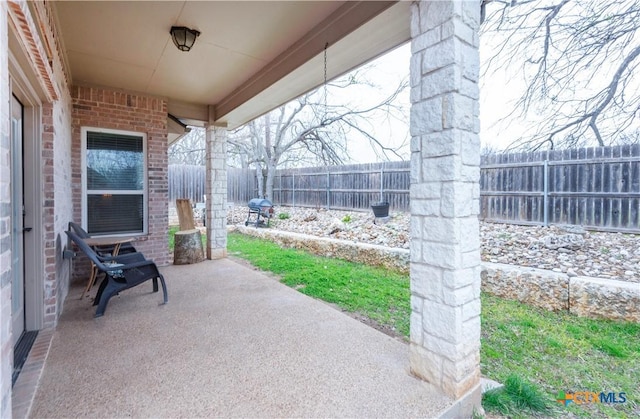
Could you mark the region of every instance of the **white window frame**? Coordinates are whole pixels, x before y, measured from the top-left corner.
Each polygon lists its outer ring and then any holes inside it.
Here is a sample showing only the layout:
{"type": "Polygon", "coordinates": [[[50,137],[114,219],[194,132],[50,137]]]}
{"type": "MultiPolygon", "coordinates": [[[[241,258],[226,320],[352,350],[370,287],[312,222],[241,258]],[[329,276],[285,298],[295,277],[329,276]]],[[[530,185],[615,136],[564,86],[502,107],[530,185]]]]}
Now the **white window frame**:
{"type": "MultiPolygon", "coordinates": [[[[81,127],[82,150],[81,154],[82,202],[82,227],[88,231],[88,204],[87,199],[88,195],[87,184],[87,163],[86,159],[87,153],[87,133],[92,132],[111,134],[116,134],[141,137],[143,145],[143,187],[142,191],[143,197],[143,231],[136,233],[129,233],[99,234],[102,236],[112,237],[129,236],[142,236],[148,234],[148,222],[149,218],[148,205],[148,167],[147,144],[147,133],[91,127],[81,127]]],[[[140,194],[140,191],[133,192],[118,190],[92,190],[93,193],[99,193],[125,195],[127,194],[136,195],[140,194]]]]}

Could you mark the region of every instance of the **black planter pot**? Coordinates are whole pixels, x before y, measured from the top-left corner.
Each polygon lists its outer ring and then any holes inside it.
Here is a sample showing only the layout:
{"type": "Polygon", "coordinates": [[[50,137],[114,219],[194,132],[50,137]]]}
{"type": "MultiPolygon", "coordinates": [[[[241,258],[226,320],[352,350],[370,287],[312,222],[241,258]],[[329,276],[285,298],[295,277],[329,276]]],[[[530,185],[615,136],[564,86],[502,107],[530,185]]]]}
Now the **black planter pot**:
{"type": "Polygon", "coordinates": [[[372,205],[371,206],[372,209],[376,218],[388,217],[389,215],[389,203],[387,202],[380,202],[380,203],[372,205]]]}

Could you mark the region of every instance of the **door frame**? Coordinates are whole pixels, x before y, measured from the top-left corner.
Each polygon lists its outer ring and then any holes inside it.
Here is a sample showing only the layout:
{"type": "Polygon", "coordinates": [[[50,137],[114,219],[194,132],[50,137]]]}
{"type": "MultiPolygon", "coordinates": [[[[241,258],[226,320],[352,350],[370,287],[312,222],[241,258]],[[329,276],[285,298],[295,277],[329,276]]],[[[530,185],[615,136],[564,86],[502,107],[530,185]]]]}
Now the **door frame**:
{"type": "Polygon", "coordinates": [[[25,282],[24,239],[25,234],[24,223],[24,189],[23,184],[24,172],[23,168],[24,160],[23,146],[24,142],[23,129],[23,105],[15,95],[11,95],[10,105],[11,125],[10,159],[11,207],[11,250],[11,294],[12,340],[15,348],[22,336],[22,332],[26,330],[25,313],[25,282]]]}
{"type": "Polygon", "coordinates": [[[24,205],[28,210],[24,218],[25,227],[31,227],[32,231],[24,235],[24,250],[23,261],[25,266],[24,279],[24,290],[25,330],[41,330],[44,324],[44,232],[42,207],[43,203],[42,186],[42,153],[40,140],[42,131],[42,102],[38,92],[40,88],[34,82],[33,75],[29,76],[30,67],[25,65],[25,58],[23,48],[11,48],[17,44],[11,42],[17,40],[9,24],[9,77],[10,93],[16,96],[23,106],[23,165],[24,205]]]}

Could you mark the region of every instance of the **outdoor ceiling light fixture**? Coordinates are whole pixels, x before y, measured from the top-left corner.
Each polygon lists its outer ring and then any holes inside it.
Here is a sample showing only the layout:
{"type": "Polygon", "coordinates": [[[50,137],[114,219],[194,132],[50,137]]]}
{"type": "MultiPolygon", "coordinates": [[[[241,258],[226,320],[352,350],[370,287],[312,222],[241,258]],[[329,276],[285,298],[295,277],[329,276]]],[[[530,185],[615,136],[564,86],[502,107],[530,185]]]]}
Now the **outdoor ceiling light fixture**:
{"type": "Polygon", "coordinates": [[[189,51],[193,46],[197,37],[200,35],[200,32],[196,30],[181,26],[172,26],[170,32],[173,42],[178,49],[185,52],[189,51]]]}

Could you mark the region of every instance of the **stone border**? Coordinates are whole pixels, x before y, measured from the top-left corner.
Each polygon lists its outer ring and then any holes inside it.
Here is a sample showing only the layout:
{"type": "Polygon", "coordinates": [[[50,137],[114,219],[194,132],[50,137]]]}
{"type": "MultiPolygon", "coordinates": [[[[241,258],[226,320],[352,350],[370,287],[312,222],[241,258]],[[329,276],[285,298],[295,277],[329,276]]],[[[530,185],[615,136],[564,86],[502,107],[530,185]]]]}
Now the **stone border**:
{"type": "Polygon", "coordinates": [[[483,262],[481,273],[482,282],[481,286],[483,291],[502,298],[519,301],[526,304],[542,308],[551,311],[568,311],[570,308],[569,304],[570,286],[568,275],[547,270],[495,263],[483,262]]]}
{"type": "MultiPolygon", "coordinates": [[[[552,311],[568,311],[578,316],[599,319],[621,320],[640,323],[640,283],[588,277],[570,277],[565,274],[546,270],[502,264],[483,262],[481,271],[482,283],[482,290],[496,296],[519,301],[529,305],[552,311]]],[[[241,226],[229,226],[227,231],[236,231],[244,234],[269,240],[283,247],[303,249],[317,255],[342,259],[369,265],[380,266],[403,273],[409,273],[410,250],[408,250],[313,236],[290,232],[241,226]]]]}
{"type": "Polygon", "coordinates": [[[484,262],[482,266],[482,289],[490,294],[509,299],[520,301],[527,304],[553,311],[565,310],[581,317],[618,320],[640,323],[640,283],[580,276],[572,277],[565,274],[551,271],[517,266],[484,262]]]}
{"type": "Polygon", "coordinates": [[[585,277],[570,278],[570,312],[583,317],[623,320],[640,323],[640,283],[585,277]]]}
{"type": "Polygon", "coordinates": [[[376,266],[380,266],[403,273],[409,273],[409,250],[348,241],[263,228],[239,226],[228,226],[228,231],[236,231],[243,234],[261,238],[274,242],[283,247],[290,248],[302,249],[316,255],[341,259],[376,266]]]}

